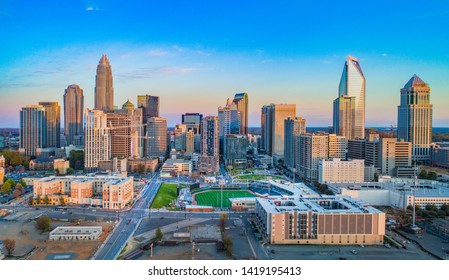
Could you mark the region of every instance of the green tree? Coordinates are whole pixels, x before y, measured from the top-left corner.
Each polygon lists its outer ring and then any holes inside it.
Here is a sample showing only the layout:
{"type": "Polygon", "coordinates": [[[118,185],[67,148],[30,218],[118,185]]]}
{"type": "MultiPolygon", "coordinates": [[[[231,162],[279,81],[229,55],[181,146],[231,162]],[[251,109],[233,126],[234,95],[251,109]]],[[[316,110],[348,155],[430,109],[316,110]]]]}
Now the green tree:
{"type": "Polygon", "coordinates": [[[428,174],[426,170],[421,170],[421,171],[418,176],[419,179],[426,179],[428,178],[428,174]]]}
{"type": "Polygon", "coordinates": [[[74,169],[70,167],[67,169],[67,175],[71,175],[74,174],[74,169]]]}
{"type": "Polygon", "coordinates": [[[15,186],[15,181],[13,179],[9,178],[5,181],[5,183],[9,183],[11,187],[15,186]]]}
{"type": "Polygon", "coordinates": [[[22,179],[24,178],[20,179],[18,183],[22,185],[24,187],[28,186],[27,185],[24,179],[22,179]]]}
{"type": "Polygon", "coordinates": [[[437,173],[432,171],[430,171],[429,173],[428,171],[428,176],[426,177],[430,180],[437,180],[438,178],[437,173]]]}
{"type": "Polygon", "coordinates": [[[6,194],[11,192],[12,188],[11,184],[8,181],[4,183],[0,190],[1,190],[2,193],[6,194]]]}
{"type": "Polygon", "coordinates": [[[76,170],[82,170],[84,167],[84,151],[78,150],[72,150],[69,155],[69,157],[70,167],[75,169],[76,170]]]}
{"type": "Polygon", "coordinates": [[[45,195],[44,200],[43,198],[43,202],[46,206],[47,205],[50,203],[50,200],[48,196],[49,195],[45,195]]]}
{"type": "Polygon", "coordinates": [[[8,256],[11,256],[15,249],[15,240],[10,239],[6,239],[3,241],[4,247],[8,256]]]}
{"type": "Polygon", "coordinates": [[[163,234],[163,233],[160,228],[157,228],[156,233],[156,240],[158,241],[162,240],[163,234]]]}
{"type": "Polygon", "coordinates": [[[40,195],[38,195],[36,199],[36,204],[40,205],[41,203],[42,205],[42,199],[40,195]]]}
{"type": "Polygon", "coordinates": [[[49,217],[45,216],[40,216],[36,221],[36,228],[42,232],[46,232],[50,230],[51,226],[51,221],[49,217]]]}

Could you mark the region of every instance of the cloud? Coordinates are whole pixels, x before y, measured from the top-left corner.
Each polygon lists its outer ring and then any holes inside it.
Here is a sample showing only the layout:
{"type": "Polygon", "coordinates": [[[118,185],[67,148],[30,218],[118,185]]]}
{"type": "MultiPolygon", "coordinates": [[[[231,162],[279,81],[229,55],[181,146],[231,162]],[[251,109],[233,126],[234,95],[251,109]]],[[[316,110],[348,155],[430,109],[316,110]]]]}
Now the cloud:
{"type": "Polygon", "coordinates": [[[151,57],[160,57],[167,56],[169,53],[167,51],[159,50],[152,50],[147,54],[151,57]]]}
{"type": "Polygon", "coordinates": [[[84,10],[87,11],[98,11],[101,10],[97,7],[93,8],[95,7],[88,7],[84,10]]]}
{"type": "Polygon", "coordinates": [[[265,59],[267,60],[262,60],[261,63],[265,64],[266,63],[270,63],[274,60],[270,59],[265,59]]]}
{"type": "Polygon", "coordinates": [[[382,53],[382,56],[385,57],[388,55],[386,53],[382,53]]]}

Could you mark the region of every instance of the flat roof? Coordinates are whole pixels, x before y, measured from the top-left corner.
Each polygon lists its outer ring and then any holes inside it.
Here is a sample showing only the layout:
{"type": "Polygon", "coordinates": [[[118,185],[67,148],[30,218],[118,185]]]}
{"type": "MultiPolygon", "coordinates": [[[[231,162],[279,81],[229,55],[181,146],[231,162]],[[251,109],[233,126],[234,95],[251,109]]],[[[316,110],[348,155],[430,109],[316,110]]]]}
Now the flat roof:
{"type": "Polygon", "coordinates": [[[102,227],[100,226],[59,226],[52,231],[51,230],[50,235],[81,235],[97,233],[101,233],[102,231],[102,227]]]}
{"type": "Polygon", "coordinates": [[[306,213],[309,212],[314,212],[318,214],[343,214],[384,213],[377,209],[368,205],[361,201],[355,200],[348,196],[322,196],[320,197],[309,197],[305,198],[289,197],[281,197],[265,199],[263,198],[256,198],[256,200],[267,212],[271,213],[294,212],[306,213]]]}
{"type": "Polygon", "coordinates": [[[423,197],[435,197],[440,198],[449,197],[449,185],[447,184],[436,181],[424,180],[416,180],[416,189],[414,190],[415,183],[413,179],[392,179],[392,180],[381,182],[374,182],[352,183],[329,183],[328,186],[337,193],[342,193],[342,189],[352,190],[369,191],[367,190],[376,191],[389,191],[395,193],[406,194],[412,196],[414,192],[416,198],[423,197]]]}

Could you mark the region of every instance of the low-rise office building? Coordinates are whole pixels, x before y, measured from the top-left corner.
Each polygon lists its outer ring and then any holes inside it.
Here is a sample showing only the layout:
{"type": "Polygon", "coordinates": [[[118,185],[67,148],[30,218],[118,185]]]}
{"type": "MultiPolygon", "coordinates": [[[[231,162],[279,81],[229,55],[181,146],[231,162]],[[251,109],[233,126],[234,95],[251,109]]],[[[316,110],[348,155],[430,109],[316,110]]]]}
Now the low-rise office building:
{"type": "Polygon", "coordinates": [[[52,205],[71,204],[85,204],[102,207],[106,209],[122,209],[127,204],[131,202],[133,197],[133,177],[105,176],[73,176],[57,177],[51,176],[34,181],[33,195],[36,203],[40,200],[41,205],[46,196],[48,200],[48,204],[52,205]]]}
{"type": "Polygon", "coordinates": [[[172,175],[172,174],[177,175],[177,174],[184,175],[191,175],[192,169],[192,163],[190,160],[178,159],[167,159],[161,168],[161,176],[164,177],[168,177],[172,175]]]}
{"type": "Polygon", "coordinates": [[[102,233],[102,226],[59,226],[49,233],[49,240],[97,240],[102,233]]]}
{"type": "Polygon", "coordinates": [[[424,208],[427,205],[434,205],[440,207],[445,204],[449,204],[449,184],[442,183],[437,181],[425,180],[418,180],[403,178],[392,178],[388,176],[379,177],[379,182],[347,183],[334,183],[328,184],[328,188],[335,194],[349,196],[355,199],[364,201],[372,205],[381,206],[388,206],[400,209],[405,209],[409,206],[413,205],[414,198],[416,205],[424,208]]]}
{"type": "Polygon", "coordinates": [[[312,244],[335,245],[364,244],[362,245],[382,245],[385,233],[385,213],[356,201],[348,197],[338,196],[322,196],[320,197],[282,197],[266,199],[262,198],[256,198],[256,215],[257,223],[262,234],[270,244],[312,244]]]}

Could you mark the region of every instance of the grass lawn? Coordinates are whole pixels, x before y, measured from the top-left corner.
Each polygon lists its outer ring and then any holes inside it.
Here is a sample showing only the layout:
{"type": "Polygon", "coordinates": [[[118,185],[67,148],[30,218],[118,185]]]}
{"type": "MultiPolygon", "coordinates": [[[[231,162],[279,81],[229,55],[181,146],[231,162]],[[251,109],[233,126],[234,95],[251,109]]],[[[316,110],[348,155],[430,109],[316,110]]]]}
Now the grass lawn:
{"type": "MultiPolygon", "coordinates": [[[[198,205],[207,206],[217,207],[221,207],[221,191],[207,191],[209,192],[200,193],[195,196],[195,200],[196,200],[198,205]]],[[[223,207],[231,208],[231,203],[228,198],[245,197],[254,197],[254,195],[246,191],[234,191],[236,190],[229,191],[223,190],[223,207]]]]}
{"type": "MultiPolygon", "coordinates": [[[[246,174],[248,175],[242,174],[244,175],[240,175],[236,178],[240,179],[257,180],[263,180],[265,179],[265,175],[263,174],[246,174]]],[[[282,179],[282,177],[281,176],[273,175],[269,175],[267,174],[266,178],[278,179],[282,179]]]]}
{"type": "Polygon", "coordinates": [[[177,197],[176,192],[177,194],[177,184],[175,184],[163,183],[160,188],[151,206],[151,208],[161,208],[165,206],[168,206],[170,202],[172,202],[177,197]]]}

